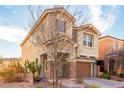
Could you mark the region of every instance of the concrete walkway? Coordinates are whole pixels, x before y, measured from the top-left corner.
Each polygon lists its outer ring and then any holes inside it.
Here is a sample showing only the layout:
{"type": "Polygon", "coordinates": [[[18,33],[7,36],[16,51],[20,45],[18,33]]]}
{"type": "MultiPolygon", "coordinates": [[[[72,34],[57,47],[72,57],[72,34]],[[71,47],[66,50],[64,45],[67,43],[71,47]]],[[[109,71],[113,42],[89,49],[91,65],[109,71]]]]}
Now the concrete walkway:
{"type": "Polygon", "coordinates": [[[124,82],[117,81],[113,80],[109,80],[98,78],[86,78],[85,80],[84,78],[84,83],[88,84],[89,85],[96,85],[100,87],[101,88],[116,88],[123,87],[124,89],[124,82]]]}
{"type": "Polygon", "coordinates": [[[73,80],[64,79],[63,81],[62,79],[62,85],[68,88],[83,88],[87,85],[83,83],[79,84],[78,84],[73,80]]]}
{"type": "MultiPolygon", "coordinates": [[[[61,83],[63,87],[70,88],[83,88],[87,85],[82,83],[81,84],[77,84],[74,80],[67,79],[63,79],[61,83]]],[[[50,80],[48,81],[52,83],[52,80],[50,80]]]]}

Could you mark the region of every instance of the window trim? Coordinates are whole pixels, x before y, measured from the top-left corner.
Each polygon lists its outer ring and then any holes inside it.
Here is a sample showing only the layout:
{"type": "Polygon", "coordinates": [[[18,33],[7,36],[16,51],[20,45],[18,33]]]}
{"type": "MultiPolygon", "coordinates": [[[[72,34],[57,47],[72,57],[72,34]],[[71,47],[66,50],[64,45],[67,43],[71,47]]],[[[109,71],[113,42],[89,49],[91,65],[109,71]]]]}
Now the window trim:
{"type": "MultiPolygon", "coordinates": [[[[83,46],[86,47],[93,48],[94,46],[94,35],[87,33],[83,32],[83,38],[82,36],[83,42],[83,46]],[[92,46],[89,46],[88,42],[89,44],[88,36],[91,36],[92,38],[92,46]],[[86,39],[85,42],[86,40],[86,45],[84,45],[84,35],[86,35],[86,39]]],[[[90,43],[91,43],[91,42],[90,41],[90,43]]]]}
{"type": "Polygon", "coordinates": [[[57,30],[62,33],[65,32],[66,32],[66,26],[67,22],[65,20],[57,19],[56,18],[57,30]],[[64,31],[59,31],[58,22],[64,22],[64,31]]]}

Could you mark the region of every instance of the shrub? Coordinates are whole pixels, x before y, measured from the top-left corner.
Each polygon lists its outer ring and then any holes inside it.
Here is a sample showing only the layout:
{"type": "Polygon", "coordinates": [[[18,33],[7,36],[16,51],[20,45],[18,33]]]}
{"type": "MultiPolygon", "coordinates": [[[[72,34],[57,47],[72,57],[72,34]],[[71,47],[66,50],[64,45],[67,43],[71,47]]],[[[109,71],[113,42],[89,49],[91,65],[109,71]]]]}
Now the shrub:
{"type": "Polygon", "coordinates": [[[24,69],[21,67],[22,66],[16,63],[13,64],[9,65],[9,67],[8,68],[3,70],[3,71],[0,72],[0,76],[3,78],[5,82],[19,82],[23,81],[23,78],[18,74],[20,73],[24,73],[24,69]]]}
{"type": "Polygon", "coordinates": [[[76,79],[76,83],[83,83],[83,78],[81,77],[77,77],[76,79]]]}
{"type": "Polygon", "coordinates": [[[33,80],[36,81],[40,81],[41,77],[40,79],[41,69],[41,65],[37,63],[39,62],[35,61],[29,62],[28,60],[26,61],[25,62],[25,67],[26,71],[32,73],[33,75],[33,80]]]}
{"type": "Polygon", "coordinates": [[[103,73],[101,77],[105,79],[110,79],[110,78],[109,74],[105,73],[103,73]]]}
{"type": "Polygon", "coordinates": [[[18,73],[24,73],[25,71],[25,70],[19,63],[18,61],[18,63],[14,63],[9,65],[9,68],[15,72],[18,73]]]}
{"type": "Polygon", "coordinates": [[[120,76],[122,78],[124,78],[124,73],[121,73],[120,76]]]}
{"type": "Polygon", "coordinates": [[[8,69],[7,69],[2,72],[0,72],[0,76],[3,77],[4,81],[7,82],[19,82],[23,81],[23,78],[22,77],[17,74],[19,73],[12,71],[14,70],[8,69]]]}
{"type": "Polygon", "coordinates": [[[14,82],[14,75],[15,75],[13,71],[6,69],[0,73],[0,76],[2,76],[5,82],[14,82]]]}
{"type": "Polygon", "coordinates": [[[104,71],[102,75],[100,76],[105,79],[110,79],[110,77],[107,71],[104,71]]]}

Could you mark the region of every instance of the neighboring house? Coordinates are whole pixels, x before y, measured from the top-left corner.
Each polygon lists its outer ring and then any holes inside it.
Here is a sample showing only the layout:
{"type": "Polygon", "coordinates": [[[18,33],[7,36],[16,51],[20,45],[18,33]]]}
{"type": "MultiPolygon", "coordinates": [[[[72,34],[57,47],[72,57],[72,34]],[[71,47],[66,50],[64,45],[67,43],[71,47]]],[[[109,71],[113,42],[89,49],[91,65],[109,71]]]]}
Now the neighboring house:
{"type": "Polygon", "coordinates": [[[63,18],[59,17],[58,18],[57,20],[61,21],[67,19],[65,18],[69,18],[69,20],[66,20],[65,29],[66,29],[64,33],[76,44],[77,44],[77,46],[73,51],[68,54],[68,58],[71,59],[71,60],[67,62],[69,64],[65,66],[67,67],[63,67],[63,69],[67,69],[66,71],[64,70],[62,72],[65,78],[66,75],[66,78],[74,79],[79,76],[84,77],[91,77],[95,76],[96,72],[96,66],[95,68],[96,61],[98,57],[98,38],[100,34],[98,30],[92,25],[90,24],[79,26],[75,26],[75,18],[71,15],[63,8],[55,8],[51,9],[46,9],[40,17],[29,33],[25,38],[21,44],[22,52],[22,61],[25,62],[25,60],[33,61],[37,60],[42,64],[43,68],[42,70],[45,70],[47,74],[47,77],[51,78],[52,76],[52,74],[51,74],[53,71],[52,66],[49,61],[51,60],[51,59],[47,57],[47,50],[46,52],[43,48],[39,53],[39,48],[34,45],[30,43],[30,41],[33,37],[33,33],[38,33],[36,32],[41,31],[42,26],[47,26],[48,29],[47,30],[49,31],[50,20],[52,20],[52,22],[55,22],[53,15],[55,12],[57,16],[60,16],[61,15],[62,17],[63,18]]]}
{"type": "Polygon", "coordinates": [[[99,66],[100,68],[99,69],[102,73],[105,69],[106,70],[110,73],[108,74],[112,74],[117,73],[117,74],[124,73],[124,41],[121,39],[119,39],[108,35],[106,36],[100,37],[99,40],[99,59],[97,63],[99,66]]]}

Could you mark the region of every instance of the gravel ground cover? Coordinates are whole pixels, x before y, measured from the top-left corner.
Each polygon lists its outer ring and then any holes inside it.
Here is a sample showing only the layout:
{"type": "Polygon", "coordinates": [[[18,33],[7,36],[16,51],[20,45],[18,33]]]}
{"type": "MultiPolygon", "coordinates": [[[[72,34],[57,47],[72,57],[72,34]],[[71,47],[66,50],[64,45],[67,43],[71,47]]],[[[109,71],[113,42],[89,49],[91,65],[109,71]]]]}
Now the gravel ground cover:
{"type": "Polygon", "coordinates": [[[0,88],[43,88],[43,86],[46,88],[51,87],[49,83],[45,83],[45,85],[43,82],[39,82],[34,84],[27,82],[18,82],[6,83],[0,82],[0,88]]]}
{"type": "Polygon", "coordinates": [[[7,83],[2,83],[4,82],[0,83],[0,88],[33,88],[35,86],[33,84],[26,82],[19,82],[7,83]]]}

